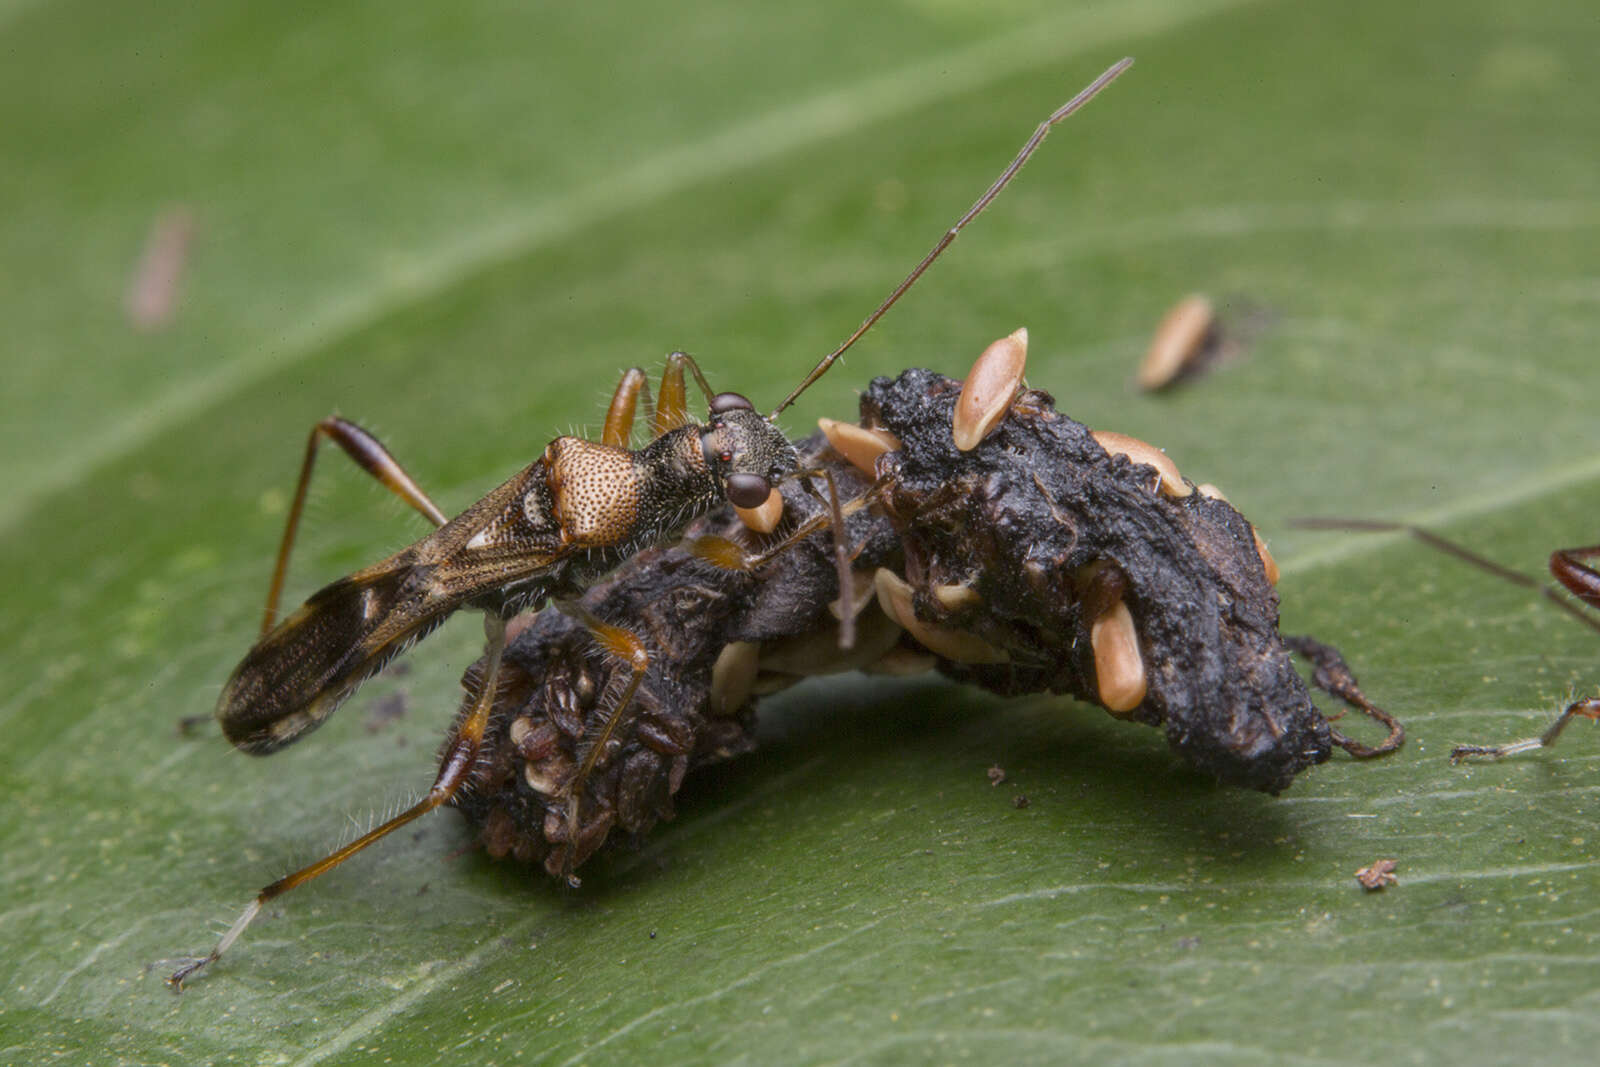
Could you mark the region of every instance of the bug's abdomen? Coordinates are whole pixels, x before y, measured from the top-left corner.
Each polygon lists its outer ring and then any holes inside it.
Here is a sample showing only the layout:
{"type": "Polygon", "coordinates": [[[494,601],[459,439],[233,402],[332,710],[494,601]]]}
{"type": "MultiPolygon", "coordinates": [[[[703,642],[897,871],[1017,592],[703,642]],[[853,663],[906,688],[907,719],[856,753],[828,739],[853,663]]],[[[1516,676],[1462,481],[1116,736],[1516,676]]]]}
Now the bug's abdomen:
{"type": "Polygon", "coordinates": [[[270,754],[318,726],[364,681],[412,643],[434,629],[459,603],[459,598],[441,596],[427,578],[428,567],[398,566],[393,559],[325,586],[251,649],[224,687],[215,713],[226,737],[235,746],[253,754],[270,754]]]}

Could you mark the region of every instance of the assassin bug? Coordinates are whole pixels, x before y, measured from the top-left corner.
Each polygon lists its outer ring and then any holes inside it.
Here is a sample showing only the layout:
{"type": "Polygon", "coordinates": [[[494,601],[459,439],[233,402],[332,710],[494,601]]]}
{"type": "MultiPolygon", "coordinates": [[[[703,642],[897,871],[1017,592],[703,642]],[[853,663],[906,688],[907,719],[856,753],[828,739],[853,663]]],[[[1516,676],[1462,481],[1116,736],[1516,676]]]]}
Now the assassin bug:
{"type": "MultiPolygon", "coordinates": [[[[225,952],[269,901],[331,869],[362,849],[457,796],[483,754],[485,733],[501,680],[507,618],[551,600],[582,623],[605,653],[628,666],[629,678],[608,702],[600,730],[584,740],[585,754],[564,788],[567,827],[575,833],[587,779],[608,747],[652,660],[639,635],[592,613],[574,599],[603,575],[724,501],[759,512],[781,482],[807,477],[795,451],[772,421],[833,365],[913,284],[964,228],[998,196],[1053,127],[1083,106],[1132,64],[1124,58],[1042,122],[1007,168],[908,275],[839,347],[824,357],[767,418],[739,393],[713,394],[693,360],[679,353],[670,359],[653,419],[654,441],[636,452],[625,448],[645,379],[642,370],[625,373],[612,401],[600,445],[570,437],[557,438],[537,461],[450,521],[377,439],[346,419],[328,418],[313,428],[276,566],[260,638],[226,683],[216,712],[226,737],[253,755],[274,752],[319,725],[367,678],[458,609],[483,611],[488,652],[446,741],[435,782],[421,801],[328,856],[263,888],[206,956],[187,962],[168,978],[174,989],[225,952]],[[325,437],[439,528],[413,546],[322,589],[275,627],[277,604],[318,445],[325,437]],[[707,423],[690,423],[682,399],[685,370],[709,398],[707,423]]],[[[832,494],[834,527],[842,525],[836,494],[832,494]]],[[[784,546],[813,531],[803,527],[784,546]]],[[[770,510],[751,522],[770,522],[770,510]]]]}
{"type": "MultiPolygon", "coordinates": [[[[1404,739],[1401,727],[1366,698],[1337,651],[1313,639],[1279,635],[1274,565],[1251,525],[1212,486],[1196,486],[1162,453],[1130,437],[1091,430],[1056,411],[1047,393],[1021,388],[1027,332],[1021,330],[989,346],[962,383],[920,368],[873,381],[861,398],[860,422],[822,421],[823,433],[796,446],[862,502],[845,520],[853,574],[842,587],[818,541],[748,554],[733,543],[750,537],[725,510],[695,523],[684,543],[639,554],[582,598],[589,612],[632,620],[650,633],[658,657],[635,693],[632,717],[593,770],[582,818],[575,826],[562,816],[563,785],[577,773],[589,727],[620,670],[569,617],[545,611],[524,626],[507,649],[501,690],[474,783],[452,801],[474,824],[489,855],[539,863],[557,877],[592,854],[615,832],[638,834],[673,814],[673,797],[693,767],[747,751],[758,698],[808,676],[855,669],[902,674],[931,670],[1003,694],[1069,692],[1118,716],[1164,729],[1170,745],[1191,765],[1229,783],[1276,793],[1338,745],[1360,759],[1393,751],[1404,739]],[[1289,658],[1292,650],[1311,660],[1314,683],[1386,725],[1390,736],[1376,747],[1346,737],[1316,708],[1289,658]],[[853,649],[838,648],[837,628],[853,615],[859,632],[853,649]]],[[[790,487],[787,503],[801,527],[830,520],[820,504],[790,487]]]]}
{"type": "MultiPolygon", "coordinates": [[[[1330,518],[1299,519],[1296,525],[1311,529],[1331,529],[1364,532],[1405,532],[1433,548],[1519,586],[1538,590],[1550,601],[1592,629],[1600,631],[1600,619],[1593,611],[1600,608],[1600,573],[1582,561],[1600,557],[1600,545],[1554,550],[1548,561],[1548,570],[1569,596],[1560,590],[1496,563],[1463,546],[1415,525],[1385,521],[1330,518]]],[[[1475,758],[1496,760],[1553,745],[1575,717],[1600,721],[1600,698],[1585,698],[1570,702],[1544,732],[1537,736],[1496,745],[1463,744],[1452,747],[1449,758],[1454,765],[1475,758]]]]}

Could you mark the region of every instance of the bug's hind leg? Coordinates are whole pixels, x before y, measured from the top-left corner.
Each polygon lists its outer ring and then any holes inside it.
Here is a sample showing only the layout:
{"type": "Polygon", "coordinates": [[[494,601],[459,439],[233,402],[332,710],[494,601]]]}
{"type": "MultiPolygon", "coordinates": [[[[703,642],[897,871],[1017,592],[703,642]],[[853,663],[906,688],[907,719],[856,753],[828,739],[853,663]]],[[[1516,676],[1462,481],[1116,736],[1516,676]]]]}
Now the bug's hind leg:
{"type": "Polygon", "coordinates": [[[1405,728],[1391,715],[1371,702],[1362,691],[1353,674],[1337,649],[1307,636],[1297,635],[1282,635],[1285,645],[1308,660],[1313,665],[1313,681],[1315,685],[1386,726],[1390,732],[1385,740],[1376,746],[1370,746],[1346,736],[1330,726],[1330,734],[1333,741],[1355,758],[1364,759],[1385,755],[1398,749],[1405,741],[1405,728]]]}
{"type": "MultiPolygon", "coordinates": [[[[1407,533],[1431,547],[1514,584],[1534,590],[1580,622],[1600,632],[1600,573],[1582,561],[1600,557],[1600,545],[1555,550],[1547,565],[1561,587],[1549,585],[1497,563],[1461,545],[1425,529],[1405,523],[1341,518],[1310,518],[1291,521],[1300,528],[1407,533]]],[[[1573,701],[1542,735],[1495,746],[1467,744],[1455,746],[1449,755],[1453,765],[1474,757],[1495,760],[1553,745],[1571,720],[1580,716],[1600,721],[1600,697],[1573,701]]]]}
{"type": "MultiPolygon", "coordinates": [[[[1574,717],[1584,717],[1600,722],[1600,698],[1588,698],[1570,703],[1556,720],[1539,736],[1494,746],[1464,744],[1454,747],[1449,755],[1453,765],[1474,757],[1495,760],[1553,745],[1574,717]]],[[[1600,609],[1600,573],[1580,561],[1600,556],[1600,545],[1557,550],[1550,557],[1549,566],[1553,575],[1577,601],[1591,608],[1600,609]]],[[[1598,628],[1593,613],[1585,612],[1554,594],[1551,598],[1590,625],[1598,628]]]]}
{"type": "Polygon", "coordinates": [[[1450,760],[1453,765],[1475,757],[1496,760],[1553,745],[1571,720],[1581,716],[1600,722],[1600,698],[1589,698],[1571,703],[1554,722],[1539,736],[1497,746],[1459,745],[1451,749],[1450,760]]]}
{"type": "Polygon", "coordinates": [[[355,463],[419,512],[437,527],[445,524],[448,519],[381,442],[362,427],[338,416],[329,416],[316,424],[310,433],[296,488],[275,564],[260,632],[264,635],[271,630],[275,622],[289,560],[299,527],[319,445],[325,439],[336,443],[355,463]]]}
{"type": "Polygon", "coordinates": [[[329,871],[372,844],[423,815],[450,801],[470,778],[477,761],[497,689],[505,641],[506,623],[498,614],[486,614],[485,627],[488,644],[485,666],[474,692],[469,692],[444,750],[439,771],[429,791],[418,803],[321,859],[263,888],[206,956],[186,961],[167,980],[174,990],[181,991],[185,982],[228,950],[268,902],[329,871]]]}
{"type": "Polygon", "coordinates": [[[598,710],[603,720],[597,733],[583,739],[578,767],[559,793],[565,802],[565,841],[561,847],[559,870],[566,883],[575,887],[581,883],[573,871],[604,839],[609,823],[585,833],[580,821],[588,779],[605,758],[651,662],[642,639],[630,630],[605,622],[576,602],[557,602],[558,609],[580,622],[591,632],[605,653],[630,671],[628,677],[614,697],[608,695],[616,686],[610,684],[598,710]]]}
{"type": "Polygon", "coordinates": [[[1557,550],[1550,556],[1549,567],[1553,575],[1575,598],[1592,608],[1600,609],[1600,573],[1580,561],[1600,557],[1600,545],[1557,550]]]}

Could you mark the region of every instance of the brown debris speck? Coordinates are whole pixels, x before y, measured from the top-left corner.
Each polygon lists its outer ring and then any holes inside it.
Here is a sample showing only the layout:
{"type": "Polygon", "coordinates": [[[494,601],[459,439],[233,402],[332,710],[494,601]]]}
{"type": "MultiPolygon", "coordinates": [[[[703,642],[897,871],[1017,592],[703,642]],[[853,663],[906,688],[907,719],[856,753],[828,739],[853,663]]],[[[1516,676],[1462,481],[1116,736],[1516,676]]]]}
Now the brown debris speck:
{"type": "Polygon", "coordinates": [[[1357,870],[1354,875],[1363,888],[1369,892],[1380,891],[1389,885],[1398,885],[1398,878],[1393,874],[1399,862],[1393,859],[1380,859],[1368,866],[1357,870]]]}

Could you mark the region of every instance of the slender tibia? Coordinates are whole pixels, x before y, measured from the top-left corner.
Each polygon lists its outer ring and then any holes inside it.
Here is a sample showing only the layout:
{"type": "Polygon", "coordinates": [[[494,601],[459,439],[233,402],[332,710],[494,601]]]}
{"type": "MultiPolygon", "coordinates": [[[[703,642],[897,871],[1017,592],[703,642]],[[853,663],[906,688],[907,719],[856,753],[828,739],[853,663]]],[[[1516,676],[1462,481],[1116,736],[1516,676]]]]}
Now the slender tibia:
{"type": "Polygon", "coordinates": [[[614,702],[599,733],[587,740],[581,763],[565,788],[567,807],[566,813],[567,837],[563,876],[570,885],[577,886],[579,881],[573,872],[577,862],[579,825],[583,794],[589,777],[604,755],[650,665],[650,657],[641,639],[631,631],[605,622],[576,602],[557,602],[558,609],[580,622],[591,631],[605,653],[628,667],[630,672],[628,680],[614,702]]]}
{"type": "Polygon", "coordinates": [[[1600,722],[1600,699],[1591,698],[1571,703],[1548,729],[1538,736],[1497,746],[1459,745],[1451,750],[1450,759],[1453,764],[1475,757],[1496,760],[1553,745],[1569,722],[1576,717],[1583,717],[1600,722]]]}
{"type": "Polygon", "coordinates": [[[715,535],[708,535],[697,539],[687,546],[695,556],[723,569],[749,572],[757,570],[799,543],[835,521],[839,521],[876,501],[886,487],[884,483],[878,483],[860,495],[841,504],[839,510],[839,519],[835,520],[831,511],[818,514],[800,524],[781,541],[760,553],[752,554],[728,539],[715,535]]]}
{"type": "Polygon", "coordinates": [[[847,529],[837,487],[831,471],[826,468],[818,468],[797,474],[806,490],[816,494],[808,479],[820,475],[827,488],[825,500],[828,506],[827,518],[834,531],[833,543],[840,602],[838,646],[842,651],[852,649],[855,639],[855,613],[849,609],[848,600],[852,595],[853,585],[850,566],[852,553],[847,543],[847,529]]]}
{"type": "Polygon", "coordinates": [[[694,359],[686,353],[676,350],[668,355],[662,378],[659,401],[656,406],[652,422],[653,434],[658,437],[691,422],[688,410],[685,375],[686,370],[692,375],[708,403],[714,395],[706,379],[694,359]]]}
{"type": "Polygon", "coordinates": [[[426,796],[417,804],[318,861],[263,888],[206,956],[186,962],[167,979],[174,990],[181,991],[185,982],[226,952],[255,918],[266,903],[331,870],[375,842],[449,801],[466,782],[477,760],[495,696],[505,640],[505,620],[489,613],[484,621],[487,640],[486,665],[477,691],[469,696],[469,703],[446,747],[436,779],[426,796]]]}
{"type": "Polygon", "coordinates": [[[681,351],[668,354],[658,394],[652,402],[645,372],[639,368],[632,368],[624,373],[609,405],[602,435],[602,443],[621,448],[628,448],[639,402],[643,401],[648,412],[652,439],[688,423],[690,419],[687,403],[685,372],[690,373],[709,402],[713,395],[708,382],[691,356],[681,351]]]}
{"type": "Polygon", "coordinates": [[[1307,659],[1313,665],[1313,681],[1315,685],[1386,726],[1389,731],[1387,738],[1377,746],[1370,746],[1348,737],[1330,726],[1332,741],[1356,758],[1363,759],[1385,755],[1398,749],[1405,742],[1404,726],[1387,712],[1372,703],[1361,690],[1357,681],[1337,649],[1307,636],[1283,635],[1284,642],[1289,648],[1307,659]]]}
{"type": "MultiPolygon", "coordinates": [[[[669,354],[667,358],[667,369],[663,377],[664,382],[668,376],[676,377],[681,383],[685,370],[692,377],[708,403],[716,396],[707,379],[692,356],[684,352],[676,351],[669,354]]],[[[682,424],[681,422],[665,428],[670,429],[682,424]]],[[[686,414],[683,421],[687,421],[686,414]]]]}
{"type": "Polygon", "coordinates": [[[652,432],[657,437],[691,422],[688,410],[685,371],[692,377],[709,405],[715,396],[705,376],[692,356],[679,350],[668,354],[661,382],[660,395],[652,421],[652,432]]]}
{"type": "Polygon", "coordinates": [[[310,433],[299,477],[273,573],[260,632],[264,636],[275,623],[288,563],[301,519],[318,448],[324,438],[335,442],[359,466],[437,526],[443,525],[449,520],[378,439],[356,424],[337,416],[331,416],[318,422],[310,433]]]}

